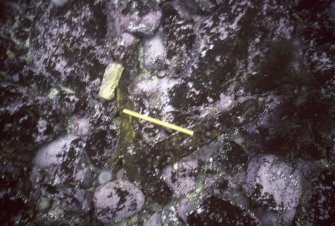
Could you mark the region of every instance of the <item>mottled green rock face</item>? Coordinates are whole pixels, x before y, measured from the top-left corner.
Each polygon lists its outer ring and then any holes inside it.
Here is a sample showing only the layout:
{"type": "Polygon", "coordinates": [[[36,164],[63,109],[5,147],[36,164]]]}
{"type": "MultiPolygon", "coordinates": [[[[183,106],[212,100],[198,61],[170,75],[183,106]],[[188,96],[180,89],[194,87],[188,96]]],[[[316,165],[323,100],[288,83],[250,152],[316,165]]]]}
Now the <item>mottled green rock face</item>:
{"type": "Polygon", "coordinates": [[[108,66],[105,71],[100,89],[99,93],[99,97],[103,98],[104,99],[109,100],[113,99],[115,92],[116,87],[117,87],[122,74],[124,68],[123,67],[121,64],[113,63],[109,65],[108,66]]]}

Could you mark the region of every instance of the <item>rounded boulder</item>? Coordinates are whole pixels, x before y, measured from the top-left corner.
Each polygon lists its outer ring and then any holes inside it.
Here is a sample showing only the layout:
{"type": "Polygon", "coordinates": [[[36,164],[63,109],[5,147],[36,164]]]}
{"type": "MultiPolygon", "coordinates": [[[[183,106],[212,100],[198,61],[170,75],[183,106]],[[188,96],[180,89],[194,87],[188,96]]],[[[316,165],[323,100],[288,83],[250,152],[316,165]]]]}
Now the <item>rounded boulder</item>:
{"type": "Polygon", "coordinates": [[[93,199],[95,208],[95,212],[97,219],[104,223],[118,222],[133,215],[141,210],[144,204],[144,196],[141,190],[133,184],[127,181],[121,180],[112,181],[98,187],[95,193],[93,199]]]}

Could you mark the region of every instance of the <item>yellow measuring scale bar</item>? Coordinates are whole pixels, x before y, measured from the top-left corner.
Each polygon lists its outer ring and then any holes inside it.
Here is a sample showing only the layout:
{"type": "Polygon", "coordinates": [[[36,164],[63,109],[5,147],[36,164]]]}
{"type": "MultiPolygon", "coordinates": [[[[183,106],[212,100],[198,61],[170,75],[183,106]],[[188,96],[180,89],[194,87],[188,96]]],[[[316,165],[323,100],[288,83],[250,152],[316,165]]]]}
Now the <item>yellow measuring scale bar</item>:
{"type": "Polygon", "coordinates": [[[193,136],[194,131],[184,128],[181,127],[173,124],[156,119],[151,117],[140,114],[136,112],[132,111],[128,109],[123,109],[123,113],[127,114],[131,116],[133,116],[137,118],[143,119],[156,124],[172,129],[189,135],[192,136],[193,136]]]}

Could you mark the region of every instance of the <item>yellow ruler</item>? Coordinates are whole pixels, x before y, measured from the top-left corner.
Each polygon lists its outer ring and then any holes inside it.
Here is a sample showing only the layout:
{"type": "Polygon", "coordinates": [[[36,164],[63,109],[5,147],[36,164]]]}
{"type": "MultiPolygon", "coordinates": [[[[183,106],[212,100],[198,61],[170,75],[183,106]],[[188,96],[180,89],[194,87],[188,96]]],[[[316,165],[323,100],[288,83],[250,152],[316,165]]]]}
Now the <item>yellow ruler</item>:
{"type": "Polygon", "coordinates": [[[187,134],[193,137],[194,131],[178,126],[173,124],[156,119],[151,117],[140,114],[136,112],[132,111],[128,109],[123,109],[123,113],[127,114],[134,117],[149,121],[150,122],[166,127],[183,133],[187,134]]]}

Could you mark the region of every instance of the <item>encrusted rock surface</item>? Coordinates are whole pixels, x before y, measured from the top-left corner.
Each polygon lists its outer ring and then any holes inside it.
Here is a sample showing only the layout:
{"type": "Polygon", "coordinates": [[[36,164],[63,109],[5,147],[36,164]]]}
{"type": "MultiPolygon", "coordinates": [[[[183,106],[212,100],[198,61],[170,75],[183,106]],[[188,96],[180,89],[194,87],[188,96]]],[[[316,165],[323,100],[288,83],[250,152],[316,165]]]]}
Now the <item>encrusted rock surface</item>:
{"type": "Polygon", "coordinates": [[[335,5],[331,0],[315,1],[303,0],[291,1],[251,0],[224,1],[220,0],[140,0],[136,1],[76,0],[2,0],[0,4],[0,149],[0,205],[6,207],[0,214],[0,222],[4,225],[102,225],[106,224],[125,225],[159,224],[166,225],[220,225],[223,220],[229,225],[321,225],[334,223],[334,176],[335,158],[334,25],[335,5]],[[98,95],[105,68],[112,63],[122,64],[124,68],[112,101],[100,99],[98,95]],[[124,107],[196,131],[192,137],[122,114],[124,107]]]}
{"type": "Polygon", "coordinates": [[[95,208],[95,213],[98,219],[104,223],[117,222],[128,217],[141,210],[144,204],[145,199],[143,193],[133,184],[127,181],[118,180],[118,181],[109,182],[101,186],[95,191],[93,200],[95,208]]]}

